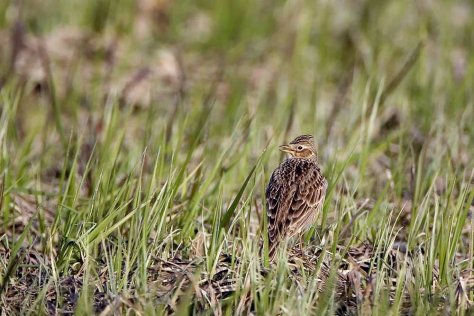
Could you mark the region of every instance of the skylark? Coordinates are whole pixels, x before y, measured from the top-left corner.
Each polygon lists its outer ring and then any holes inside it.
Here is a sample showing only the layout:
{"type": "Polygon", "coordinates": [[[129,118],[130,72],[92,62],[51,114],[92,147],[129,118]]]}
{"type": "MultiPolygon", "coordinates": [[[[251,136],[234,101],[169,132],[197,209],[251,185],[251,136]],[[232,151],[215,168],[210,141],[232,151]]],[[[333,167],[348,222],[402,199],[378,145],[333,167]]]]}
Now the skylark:
{"type": "Polygon", "coordinates": [[[266,191],[268,226],[269,256],[272,261],[274,258],[279,244],[292,237],[307,230],[315,221],[324,201],[327,187],[327,182],[322,173],[318,163],[317,150],[312,135],[302,135],[297,137],[287,145],[282,145],[278,148],[284,152],[290,154],[288,158],[273,172],[266,191]]]}

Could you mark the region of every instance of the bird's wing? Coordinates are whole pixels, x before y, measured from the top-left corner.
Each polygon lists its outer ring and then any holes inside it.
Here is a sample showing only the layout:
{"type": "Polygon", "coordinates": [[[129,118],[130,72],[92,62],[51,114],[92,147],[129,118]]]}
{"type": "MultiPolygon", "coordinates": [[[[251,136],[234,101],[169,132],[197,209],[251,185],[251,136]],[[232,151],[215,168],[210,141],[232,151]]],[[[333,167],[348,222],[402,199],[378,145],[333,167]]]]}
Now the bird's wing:
{"type": "Polygon", "coordinates": [[[287,218],[289,234],[295,234],[301,229],[303,229],[312,223],[319,210],[322,206],[324,202],[327,186],[327,182],[318,168],[312,168],[302,175],[298,181],[298,187],[292,199],[291,206],[288,211],[288,218],[287,218]]]}
{"type": "Polygon", "coordinates": [[[313,222],[314,218],[324,202],[327,186],[327,182],[320,172],[319,168],[314,167],[307,170],[299,175],[297,179],[293,178],[294,173],[283,172],[280,168],[276,169],[272,175],[271,179],[266,192],[268,221],[269,255],[271,259],[274,256],[279,243],[285,238],[290,237],[313,222]]]}
{"type": "Polygon", "coordinates": [[[287,175],[278,167],[273,173],[266,191],[268,226],[269,253],[271,258],[273,257],[277,246],[286,233],[288,226],[286,222],[288,217],[288,212],[291,206],[297,187],[290,179],[287,179],[287,175]]]}

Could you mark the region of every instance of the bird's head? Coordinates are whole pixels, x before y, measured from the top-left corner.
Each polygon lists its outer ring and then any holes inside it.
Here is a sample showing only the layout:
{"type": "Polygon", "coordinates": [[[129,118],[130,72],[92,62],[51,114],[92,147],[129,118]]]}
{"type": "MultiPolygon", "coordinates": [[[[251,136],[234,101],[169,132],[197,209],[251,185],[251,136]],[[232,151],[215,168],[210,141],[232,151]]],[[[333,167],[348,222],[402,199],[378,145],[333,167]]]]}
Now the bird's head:
{"type": "Polygon", "coordinates": [[[288,144],[282,145],[278,147],[283,152],[288,153],[291,157],[305,159],[317,159],[317,152],[313,136],[309,135],[302,135],[297,137],[292,141],[288,144]]]}

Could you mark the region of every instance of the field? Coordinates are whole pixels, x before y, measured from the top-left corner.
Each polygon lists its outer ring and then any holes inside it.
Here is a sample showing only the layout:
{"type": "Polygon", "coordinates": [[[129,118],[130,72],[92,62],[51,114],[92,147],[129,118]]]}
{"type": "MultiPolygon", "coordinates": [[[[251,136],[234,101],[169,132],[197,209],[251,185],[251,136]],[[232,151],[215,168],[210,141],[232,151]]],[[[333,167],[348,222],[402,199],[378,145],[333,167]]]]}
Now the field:
{"type": "Polygon", "coordinates": [[[14,0],[0,3],[0,315],[39,314],[161,315],[165,314],[266,315],[383,315],[474,314],[474,21],[473,1],[380,1],[370,0],[342,1],[201,0],[195,1],[151,0],[14,0]],[[313,134],[318,144],[319,160],[329,184],[326,200],[316,226],[303,236],[303,247],[283,246],[274,265],[260,249],[266,242],[267,228],[265,190],[272,172],[284,158],[277,146],[301,134],[313,134]]]}

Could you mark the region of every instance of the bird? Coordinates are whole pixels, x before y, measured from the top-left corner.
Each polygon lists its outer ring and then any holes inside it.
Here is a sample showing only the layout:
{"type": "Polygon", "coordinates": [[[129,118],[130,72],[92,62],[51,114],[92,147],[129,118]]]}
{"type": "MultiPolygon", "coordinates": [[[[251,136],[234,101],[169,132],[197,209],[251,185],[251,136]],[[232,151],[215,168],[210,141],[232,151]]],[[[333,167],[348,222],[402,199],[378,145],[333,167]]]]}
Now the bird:
{"type": "Polygon", "coordinates": [[[273,172],[266,190],[266,194],[268,233],[268,255],[272,262],[280,244],[298,234],[303,233],[315,222],[324,202],[327,188],[327,182],[318,163],[318,152],[312,135],[302,135],[297,137],[288,144],[279,146],[280,151],[288,154],[288,158],[281,163],[273,172]]]}

